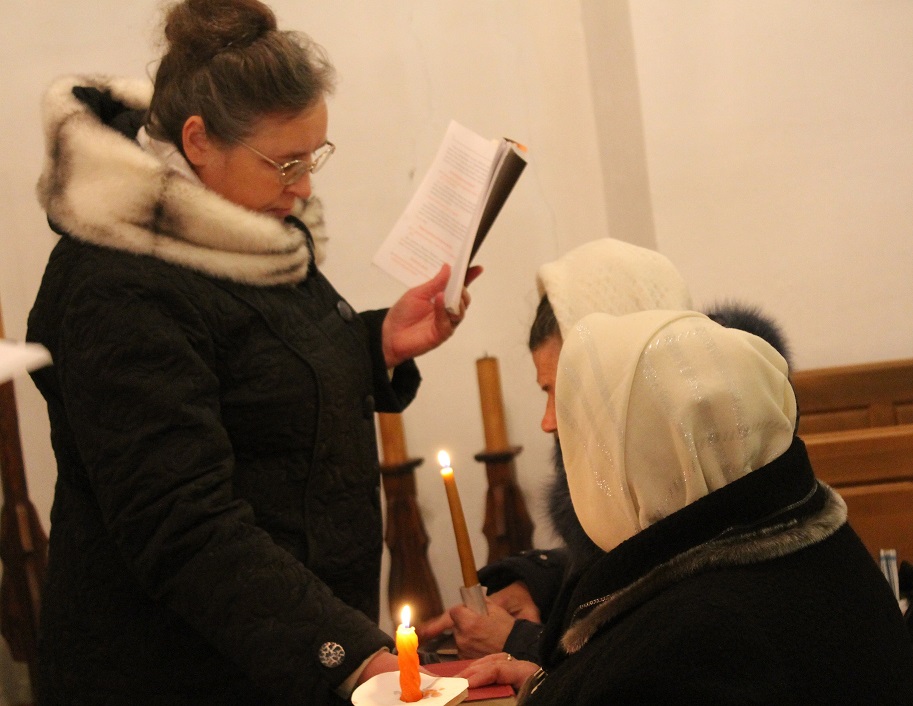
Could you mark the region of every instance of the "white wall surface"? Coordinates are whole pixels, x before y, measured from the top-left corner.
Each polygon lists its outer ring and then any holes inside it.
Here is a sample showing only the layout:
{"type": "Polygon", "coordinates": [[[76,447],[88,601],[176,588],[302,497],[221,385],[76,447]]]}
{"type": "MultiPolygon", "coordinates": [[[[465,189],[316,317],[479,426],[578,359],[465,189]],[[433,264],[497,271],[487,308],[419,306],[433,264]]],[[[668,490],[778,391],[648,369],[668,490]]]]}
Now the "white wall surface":
{"type": "MultiPolygon", "coordinates": [[[[440,447],[451,451],[478,562],[488,553],[481,529],[486,473],[473,457],[484,445],[474,361],[485,353],[499,357],[510,440],[524,447],[517,465],[531,511],[541,521],[540,490],[548,475],[551,440],[538,429],[545,396],[537,389],[524,338],[536,303],[535,267],[584,241],[608,234],[659,249],[681,268],[700,306],[728,296],[758,303],[780,319],[793,343],[799,368],[913,356],[913,137],[913,90],[913,3],[906,0],[633,0],[419,0],[273,1],[282,26],[304,29],[325,45],[341,76],[331,105],[330,136],[340,149],[314,183],[325,203],[331,243],[325,269],[338,289],[359,309],[391,304],[403,288],[370,264],[372,255],[413,192],[451,117],[487,136],[508,135],[529,145],[531,163],[479,256],[487,272],[474,286],[470,316],[449,344],[421,359],[424,386],[404,417],[410,454],[427,459],[417,472],[419,500],[431,541],[429,555],[447,605],[457,601],[460,575],[435,455],[440,447]]],[[[43,151],[38,109],[42,90],[63,73],[111,73],[143,77],[153,67],[157,4],[151,0],[74,2],[59,0],[5,0],[0,7],[2,185],[0,215],[0,296],[7,335],[20,339],[53,238],[33,195],[43,151]]],[[[17,383],[30,489],[47,527],[55,473],[43,403],[27,378],[17,383]]],[[[534,538],[542,546],[554,542],[542,521],[534,538]]]]}
{"type": "Polygon", "coordinates": [[[798,369],[913,356],[913,62],[913,2],[892,0],[710,0],[634,0],[630,5],[657,247],[680,267],[699,305],[734,295],[761,304],[781,321],[793,344],[798,369]]]}

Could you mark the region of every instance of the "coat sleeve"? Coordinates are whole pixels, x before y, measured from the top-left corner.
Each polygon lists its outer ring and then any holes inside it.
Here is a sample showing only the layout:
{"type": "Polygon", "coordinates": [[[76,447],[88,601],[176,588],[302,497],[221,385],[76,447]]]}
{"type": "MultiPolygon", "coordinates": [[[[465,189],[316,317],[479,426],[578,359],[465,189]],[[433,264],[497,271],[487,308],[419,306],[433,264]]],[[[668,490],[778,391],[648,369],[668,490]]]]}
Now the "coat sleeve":
{"type": "Polygon", "coordinates": [[[479,578],[481,583],[488,588],[488,593],[492,594],[517,581],[524,582],[544,621],[548,619],[554,602],[562,583],[567,564],[567,551],[562,548],[545,550],[532,549],[487,565],[479,570],[479,578]]]}
{"type": "Polygon", "coordinates": [[[56,364],[68,415],[106,529],[144,592],[182,617],[199,635],[250,676],[251,680],[286,704],[310,703],[314,692],[337,687],[368,656],[391,642],[388,636],[360,612],[339,601],[318,577],[256,526],[251,507],[233,494],[233,455],[230,439],[221,423],[218,380],[213,371],[213,347],[197,305],[162,286],[159,291],[137,290],[131,285],[108,282],[80,295],[80,304],[67,312],[56,364]],[[340,667],[326,667],[319,658],[322,645],[342,645],[346,657],[340,667]]]}
{"type": "Polygon", "coordinates": [[[368,329],[372,366],[376,411],[400,413],[409,405],[416,395],[421,379],[419,371],[414,359],[409,359],[395,368],[391,377],[386,367],[382,346],[382,325],[388,309],[361,312],[360,317],[368,329]]]}
{"type": "Polygon", "coordinates": [[[503,651],[509,654],[516,659],[530,661],[540,665],[542,661],[539,645],[544,627],[542,623],[537,623],[523,619],[517,619],[503,646],[503,651]]]}

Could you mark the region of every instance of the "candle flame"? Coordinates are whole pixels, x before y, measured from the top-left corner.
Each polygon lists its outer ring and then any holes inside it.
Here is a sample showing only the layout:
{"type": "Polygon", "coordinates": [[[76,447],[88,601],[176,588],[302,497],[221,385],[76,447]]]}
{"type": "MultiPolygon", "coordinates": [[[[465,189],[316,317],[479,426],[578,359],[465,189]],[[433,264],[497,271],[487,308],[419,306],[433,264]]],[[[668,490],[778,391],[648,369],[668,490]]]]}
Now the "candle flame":
{"type": "Polygon", "coordinates": [[[440,465],[445,468],[450,466],[450,456],[446,451],[442,450],[438,454],[438,460],[440,465]]]}
{"type": "Polygon", "coordinates": [[[408,628],[410,626],[411,614],[411,610],[408,605],[404,605],[401,612],[401,623],[404,628],[408,628]]]}

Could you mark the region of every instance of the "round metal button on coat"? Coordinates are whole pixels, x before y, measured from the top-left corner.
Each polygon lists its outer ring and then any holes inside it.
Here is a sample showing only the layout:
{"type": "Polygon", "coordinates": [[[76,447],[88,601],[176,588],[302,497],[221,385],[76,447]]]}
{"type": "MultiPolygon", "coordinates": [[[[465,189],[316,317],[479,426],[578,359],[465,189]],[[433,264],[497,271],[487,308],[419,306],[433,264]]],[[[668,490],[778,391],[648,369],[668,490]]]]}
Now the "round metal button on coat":
{"type": "Polygon", "coordinates": [[[354,319],[355,314],[351,306],[344,300],[340,300],[337,304],[337,309],[340,315],[344,321],[348,322],[354,319]]]}

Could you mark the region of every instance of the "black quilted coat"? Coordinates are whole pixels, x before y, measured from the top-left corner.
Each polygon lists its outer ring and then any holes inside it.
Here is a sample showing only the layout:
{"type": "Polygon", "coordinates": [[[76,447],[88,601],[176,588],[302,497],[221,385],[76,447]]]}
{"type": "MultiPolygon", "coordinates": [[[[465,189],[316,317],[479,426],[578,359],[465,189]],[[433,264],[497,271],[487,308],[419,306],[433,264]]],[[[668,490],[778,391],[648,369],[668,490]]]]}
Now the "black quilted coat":
{"type": "Polygon", "coordinates": [[[411,362],[399,367],[390,381],[379,346],[384,311],[356,314],[316,269],[303,225],[254,219],[251,239],[228,266],[194,240],[200,232],[232,228],[244,215],[225,201],[199,215],[194,209],[201,195],[151,161],[145,164],[161,182],[151,193],[145,221],[111,184],[100,224],[91,210],[73,215],[68,189],[92,168],[79,161],[97,159],[127,182],[134,178],[120,162],[145,158],[138,146],[107,128],[100,118],[125,117],[133,98],[116,86],[97,82],[89,93],[62,89],[46,105],[46,114],[65,116],[55,133],[54,162],[47,167],[40,192],[54,226],[64,233],[51,257],[29,321],[29,338],[50,348],[55,364],[34,376],[47,402],[58,469],[50,538],[50,562],[41,623],[39,694],[41,704],[319,704],[343,702],[332,692],[366,657],[391,642],[377,626],[381,545],[381,516],[373,412],[399,410],[415,394],[419,374],[411,362]],[[284,238],[291,263],[258,268],[257,247],[266,239],[266,260],[277,254],[272,238],[284,238]],[[147,253],[123,222],[139,223],[150,245],[147,253]],[[105,140],[115,146],[86,158],[82,147],[105,140]]]}

